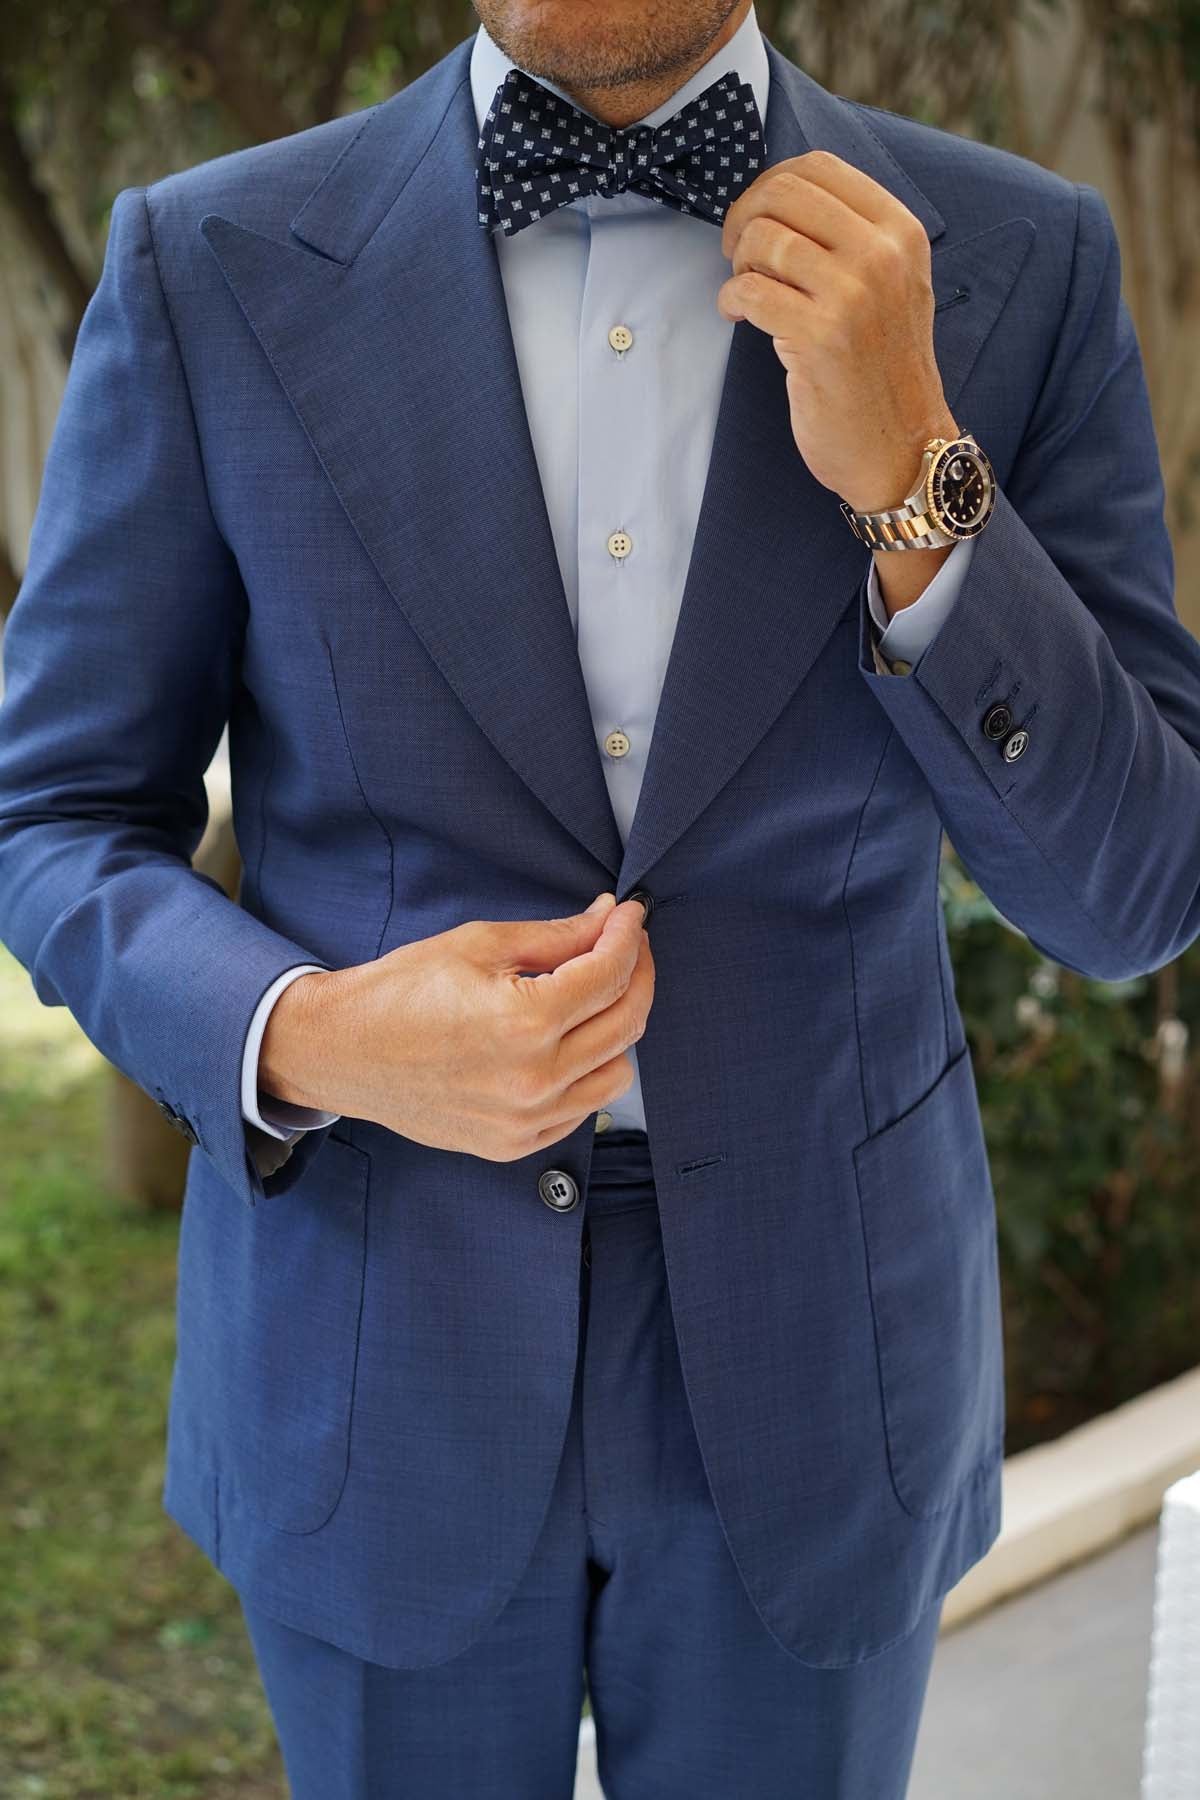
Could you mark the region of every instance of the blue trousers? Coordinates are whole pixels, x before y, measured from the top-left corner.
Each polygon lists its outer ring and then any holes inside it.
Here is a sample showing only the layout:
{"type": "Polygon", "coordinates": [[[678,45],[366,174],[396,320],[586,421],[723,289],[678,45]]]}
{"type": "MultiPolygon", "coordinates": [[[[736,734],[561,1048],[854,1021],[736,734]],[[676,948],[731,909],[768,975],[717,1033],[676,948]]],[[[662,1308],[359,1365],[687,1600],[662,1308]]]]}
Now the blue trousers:
{"type": "Polygon", "coordinates": [[[448,1661],[418,1670],[397,1670],[369,1662],[277,1622],[243,1601],[243,1610],[295,1800],[572,1800],[585,1674],[605,1800],[903,1800],[941,1613],[939,1600],[904,1639],[864,1663],[824,1670],[799,1663],[768,1634],[744,1591],[715,1512],[690,1418],[673,1329],[646,1133],[614,1128],[596,1139],[588,1187],[581,1273],[581,1335],[572,1413],[552,1499],[529,1568],[499,1616],[479,1639],[448,1661]]]}

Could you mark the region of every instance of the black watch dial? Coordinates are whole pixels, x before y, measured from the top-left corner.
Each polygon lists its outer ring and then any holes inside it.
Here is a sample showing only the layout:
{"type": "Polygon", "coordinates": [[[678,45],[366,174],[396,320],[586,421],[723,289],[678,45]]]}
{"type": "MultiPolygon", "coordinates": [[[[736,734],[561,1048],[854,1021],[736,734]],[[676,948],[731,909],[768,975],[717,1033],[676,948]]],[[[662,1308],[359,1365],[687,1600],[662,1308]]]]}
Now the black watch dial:
{"type": "Polygon", "coordinates": [[[995,504],[995,483],[989,459],[981,449],[959,441],[944,449],[935,460],[929,479],[929,499],[936,521],[943,530],[957,537],[971,537],[982,530],[995,504]]]}

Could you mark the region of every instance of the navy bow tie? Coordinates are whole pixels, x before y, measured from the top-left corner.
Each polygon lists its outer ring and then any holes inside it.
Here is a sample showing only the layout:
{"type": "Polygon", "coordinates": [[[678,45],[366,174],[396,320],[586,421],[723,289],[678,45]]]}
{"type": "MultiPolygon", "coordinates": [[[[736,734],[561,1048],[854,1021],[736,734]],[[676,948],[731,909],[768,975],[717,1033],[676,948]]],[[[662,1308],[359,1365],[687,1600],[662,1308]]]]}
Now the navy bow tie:
{"type": "Polygon", "coordinates": [[[479,138],[476,174],[480,227],[489,232],[498,224],[508,236],[560,206],[589,194],[613,195],[630,188],[683,213],[694,213],[720,225],[730,204],[763,163],[762,125],[751,84],[727,72],[658,127],[637,126],[618,130],[577,109],[516,66],[501,82],[479,138]]]}

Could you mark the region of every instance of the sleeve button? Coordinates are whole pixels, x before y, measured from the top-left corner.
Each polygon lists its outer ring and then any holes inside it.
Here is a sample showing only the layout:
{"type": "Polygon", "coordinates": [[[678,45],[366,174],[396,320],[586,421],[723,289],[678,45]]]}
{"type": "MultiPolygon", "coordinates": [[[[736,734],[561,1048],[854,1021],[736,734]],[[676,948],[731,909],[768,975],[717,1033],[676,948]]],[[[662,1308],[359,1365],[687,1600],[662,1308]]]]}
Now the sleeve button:
{"type": "Polygon", "coordinates": [[[182,1135],[190,1143],[195,1145],[198,1141],[197,1134],[188,1120],[181,1115],[168,1103],[162,1100],[157,1100],[156,1104],[160,1112],[170,1125],[182,1135]]]}
{"type": "Polygon", "coordinates": [[[1029,733],[1021,728],[1012,733],[1004,742],[1002,752],[1006,761],[1012,762],[1022,755],[1027,747],[1029,740],[1029,733]]]}
{"type": "Polygon", "coordinates": [[[1004,738],[1012,726],[1013,718],[1010,708],[1001,702],[989,708],[982,720],[982,730],[989,739],[998,740],[1004,738]]]}

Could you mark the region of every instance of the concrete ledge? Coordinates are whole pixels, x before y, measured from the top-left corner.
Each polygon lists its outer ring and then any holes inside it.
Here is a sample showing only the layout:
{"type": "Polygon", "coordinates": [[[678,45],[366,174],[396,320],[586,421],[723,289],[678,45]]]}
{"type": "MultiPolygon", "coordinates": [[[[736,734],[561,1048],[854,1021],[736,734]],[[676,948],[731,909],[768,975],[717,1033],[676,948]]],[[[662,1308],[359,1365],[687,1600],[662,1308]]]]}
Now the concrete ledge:
{"type": "Polygon", "coordinates": [[[1166,1487],[1200,1468],[1200,1371],[1198,1367],[1053,1440],[1007,1458],[1002,1469],[1002,1530],[991,1549],[946,1596],[942,1617],[943,1628],[951,1627],[1076,1562],[1082,1561],[1158,1516],[1166,1487]]]}

